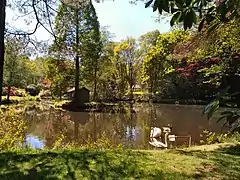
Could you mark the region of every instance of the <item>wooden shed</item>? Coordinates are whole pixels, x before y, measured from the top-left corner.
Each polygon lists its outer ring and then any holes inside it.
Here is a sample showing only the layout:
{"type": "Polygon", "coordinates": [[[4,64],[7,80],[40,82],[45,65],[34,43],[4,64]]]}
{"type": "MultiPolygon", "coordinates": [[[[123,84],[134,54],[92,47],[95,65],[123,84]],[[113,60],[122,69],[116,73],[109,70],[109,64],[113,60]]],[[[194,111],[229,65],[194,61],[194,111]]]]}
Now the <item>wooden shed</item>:
{"type": "MultiPolygon", "coordinates": [[[[89,102],[90,96],[90,92],[87,88],[83,87],[79,89],[79,102],[77,103],[82,104],[89,102]]],[[[74,98],[75,93],[75,89],[74,87],[70,89],[65,93],[64,93],[67,97],[68,100],[73,100],[74,98]]]]}
{"type": "Polygon", "coordinates": [[[80,100],[79,104],[83,104],[89,102],[90,96],[90,90],[86,89],[88,88],[83,87],[79,89],[79,95],[80,93],[79,97],[80,96],[79,102],[80,100]]]}

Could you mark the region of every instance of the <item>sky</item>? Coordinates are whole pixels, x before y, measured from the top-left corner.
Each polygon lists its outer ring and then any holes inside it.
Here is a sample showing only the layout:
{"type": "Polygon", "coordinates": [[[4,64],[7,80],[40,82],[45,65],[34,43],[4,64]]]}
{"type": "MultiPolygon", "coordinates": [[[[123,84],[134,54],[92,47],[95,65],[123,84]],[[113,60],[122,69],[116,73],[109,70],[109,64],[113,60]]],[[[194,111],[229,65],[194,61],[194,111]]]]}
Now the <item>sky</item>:
{"type": "MultiPolygon", "coordinates": [[[[158,16],[157,12],[153,12],[151,8],[145,9],[143,2],[136,5],[130,4],[128,0],[115,0],[114,2],[111,0],[104,0],[104,2],[98,3],[93,3],[95,7],[98,17],[101,26],[109,26],[108,30],[116,36],[112,40],[119,41],[129,36],[137,38],[143,34],[154,30],[158,30],[162,33],[166,32],[170,30],[170,26],[166,19],[161,20],[161,22],[156,22],[156,17],[158,16]]],[[[7,22],[15,25],[13,26],[20,27],[25,30],[33,29],[34,24],[30,25],[26,25],[24,19],[20,19],[16,20],[14,13],[8,9],[6,15],[7,22]]],[[[47,40],[51,37],[43,28],[39,28],[36,33],[37,40],[47,40]]]]}

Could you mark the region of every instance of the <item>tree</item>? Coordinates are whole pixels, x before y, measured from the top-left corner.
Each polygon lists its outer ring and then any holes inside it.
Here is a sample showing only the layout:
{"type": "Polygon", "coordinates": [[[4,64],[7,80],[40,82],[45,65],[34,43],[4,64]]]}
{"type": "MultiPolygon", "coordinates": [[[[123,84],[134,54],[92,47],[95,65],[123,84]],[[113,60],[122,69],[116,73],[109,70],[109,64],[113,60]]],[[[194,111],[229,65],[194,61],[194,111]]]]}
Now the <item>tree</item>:
{"type": "Polygon", "coordinates": [[[166,80],[166,74],[167,74],[172,71],[172,66],[171,55],[173,52],[175,46],[179,43],[188,38],[188,32],[180,30],[176,30],[171,32],[159,35],[155,46],[152,46],[146,54],[144,58],[142,72],[142,81],[147,84],[147,85],[150,89],[150,92],[155,93],[160,91],[160,88],[164,88],[166,80]]]}
{"type": "MultiPolygon", "coordinates": [[[[96,61],[98,58],[100,49],[99,42],[99,22],[98,24],[96,13],[91,1],[83,1],[85,2],[74,4],[75,3],[67,4],[61,3],[56,17],[55,26],[55,30],[57,37],[56,41],[54,43],[54,49],[60,52],[61,47],[61,51],[66,53],[68,57],[75,56],[75,94],[74,101],[78,102],[79,96],[79,84],[80,68],[80,64],[79,60],[84,61],[90,57],[96,61]]],[[[95,71],[94,69],[94,75],[96,75],[97,69],[97,64],[98,63],[94,62],[95,71]]]]}
{"type": "Polygon", "coordinates": [[[95,100],[99,98],[106,92],[105,86],[107,81],[106,77],[110,78],[110,76],[108,76],[113,69],[110,68],[109,65],[112,65],[111,57],[113,57],[113,49],[114,48],[110,47],[112,35],[107,29],[107,27],[101,27],[100,32],[100,38],[99,43],[95,44],[95,46],[91,53],[86,58],[81,65],[82,73],[83,84],[91,89],[92,89],[93,95],[93,100],[95,100]],[[99,56],[94,58],[94,54],[96,54],[99,56]],[[98,53],[95,52],[97,51],[98,53]]]}
{"type": "Polygon", "coordinates": [[[117,91],[116,79],[118,72],[114,55],[114,50],[117,45],[117,43],[116,43],[108,41],[103,43],[103,46],[104,44],[100,58],[100,60],[98,76],[97,81],[98,79],[98,95],[101,95],[102,99],[113,100],[117,95],[116,89],[117,91]]]}
{"type": "Polygon", "coordinates": [[[20,63],[18,57],[18,55],[20,55],[21,48],[15,39],[11,39],[6,42],[5,49],[5,63],[4,67],[5,71],[5,83],[6,83],[8,87],[7,100],[9,101],[10,94],[11,88],[11,86],[13,86],[15,80],[16,82],[19,71],[18,73],[20,67],[19,64],[20,63]]]}
{"type": "Polygon", "coordinates": [[[138,38],[140,48],[141,54],[146,54],[148,51],[152,46],[156,46],[157,40],[160,34],[161,33],[157,30],[155,30],[150,32],[149,32],[140,36],[139,39],[138,38]]]}
{"type": "Polygon", "coordinates": [[[25,43],[24,39],[20,38],[12,37],[8,37],[7,39],[6,37],[5,48],[5,57],[4,72],[5,70],[4,77],[4,82],[8,87],[7,100],[9,100],[10,90],[11,92],[11,86],[20,87],[27,87],[26,80],[29,73],[29,66],[26,65],[27,60],[31,61],[28,58],[26,61],[25,56],[24,56],[26,52],[25,43]]]}
{"type": "Polygon", "coordinates": [[[100,27],[95,10],[93,6],[91,6],[93,12],[91,18],[92,25],[92,29],[89,33],[85,35],[84,42],[84,47],[82,48],[85,48],[84,53],[84,57],[82,61],[82,65],[86,67],[85,68],[84,71],[88,71],[89,72],[87,76],[84,78],[88,79],[93,80],[93,100],[96,100],[97,95],[97,91],[98,73],[101,61],[100,57],[101,55],[102,47],[102,43],[103,43],[101,38],[100,27]]]}
{"type": "Polygon", "coordinates": [[[1,0],[0,3],[0,104],[2,100],[3,77],[4,60],[4,39],[5,23],[5,14],[6,4],[6,0],[1,0]]]}
{"type": "MultiPolygon", "coordinates": [[[[12,0],[8,1],[8,6],[15,11],[15,15],[18,10],[18,17],[24,18],[24,19],[27,24],[31,24],[33,21],[35,24],[35,26],[33,30],[29,31],[24,31],[20,29],[17,27],[11,26],[11,24],[6,24],[5,20],[6,10],[6,0],[1,0],[0,3],[0,94],[2,94],[3,77],[4,57],[4,33],[12,35],[21,36],[27,37],[31,41],[30,36],[34,35],[40,25],[56,39],[56,37],[53,26],[52,27],[53,22],[53,18],[55,17],[57,10],[53,7],[55,7],[59,4],[60,0],[38,0],[40,1],[32,0],[12,0]],[[8,25],[7,27],[5,26],[8,25]]],[[[64,0],[64,2],[72,4],[72,3],[76,3],[77,4],[83,2],[80,0],[64,0]]],[[[1,101],[1,95],[0,97],[0,103],[1,101]]],[[[95,1],[99,2],[98,0],[95,1]]]]}
{"type": "Polygon", "coordinates": [[[45,59],[47,66],[47,71],[46,69],[47,77],[45,77],[51,81],[51,87],[52,95],[55,95],[59,97],[61,101],[63,93],[66,92],[67,89],[73,85],[73,74],[74,76],[73,68],[73,64],[71,61],[67,60],[57,60],[53,58],[49,57],[45,59]]]}
{"type": "Polygon", "coordinates": [[[25,84],[29,85],[30,84],[36,84],[36,85],[40,83],[46,78],[47,74],[47,58],[37,58],[33,60],[28,59],[30,58],[22,57],[25,62],[25,71],[24,76],[26,77],[22,78],[25,80],[25,84]]]}
{"type": "MultiPolygon", "coordinates": [[[[129,86],[130,92],[130,99],[134,98],[133,97],[133,90],[134,86],[136,83],[136,65],[138,64],[137,61],[136,54],[137,56],[136,50],[137,52],[137,46],[136,42],[134,38],[127,38],[127,39],[123,41],[116,46],[114,50],[115,55],[119,72],[120,72],[120,78],[121,80],[120,85],[121,93],[125,92],[124,91],[125,82],[127,82],[129,86]]],[[[121,97],[123,95],[122,93],[121,97]]]]}
{"type": "Polygon", "coordinates": [[[169,25],[173,26],[174,24],[183,23],[184,29],[192,28],[193,24],[200,22],[198,28],[200,31],[204,27],[204,23],[210,25],[209,29],[213,29],[222,22],[230,21],[232,18],[239,17],[240,13],[239,9],[240,1],[238,0],[150,0],[146,3],[145,7],[152,5],[154,11],[158,10],[161,15],[164,13],[168,13],[173,14],[169,25]]]}

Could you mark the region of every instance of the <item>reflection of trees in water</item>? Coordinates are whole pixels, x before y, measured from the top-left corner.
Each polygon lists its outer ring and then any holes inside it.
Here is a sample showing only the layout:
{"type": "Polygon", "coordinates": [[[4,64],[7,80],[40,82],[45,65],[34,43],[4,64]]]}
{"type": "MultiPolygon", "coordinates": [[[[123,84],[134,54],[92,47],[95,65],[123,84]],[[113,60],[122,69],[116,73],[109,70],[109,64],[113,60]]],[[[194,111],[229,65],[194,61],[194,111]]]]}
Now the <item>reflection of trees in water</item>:
{"type": "MultiPolygon", "coordinates": [[[[155,126],[160,127],[169,124],[173,124],[173,133],[177,135],[182,135],[191,134],[193,137],[193,141],[198,141],[201,128],[205,128],[208,127],[208,123],[201,114],[201,111],[195,107],[187,107],[183,106],[177,107],[173,105],[166,105],[137,104],[128,106],[123,113],[113,113],[81,112],[73,112],[59,111],[52,109],[43,112],[39,111],[28,113],[26,117],[27,117],[29,124],[29,132],[46,140],[46,145],[51,148],[57,140],[63,136],[62,143],[65,144],[72,143],[82,145],[95,142],[99,139],[104,138],[108,138],[113,145],[117,145],[122,143],[128,147],[141,148],[148,148],[150,147],[148,143],[149,139],[150,129],[151,126],[155,126]]],[[[215,130],[217,130],[215,122],[214,125],[215,130]]],[[[219,129],[220,131],[220,124],[219,129]]]]}
{"type": "Polygon", "coordinates": [[[120,114],[101,113],[91,112],[69,112],[59,111],[52,109],[47,112],[43,112],[33,113],[26,118],[30,121],[29,129],[30,133],[40,136],[44,139],[47,147],[53,147],[54,143],[60,139],[58,138],[62,138],[62,143],[64,144],[73,143],[79,145],[83,145],[87,143],[92,143],[97,141],[98,139],[107,137],[113,145],[117,145],[121,143],[124,138],[126,138],[126,127],[134,127],[134,123],[135,119],[129,112],[120,114]]]}
{"type": "MultiPolygon", "coordinates": [[[[87,143],[91,143],[95,142],[99,139],[107,137],[113,145],[117,145],[123,143],[129,147],[133,147],[136,140],[136,135],[140,135],[135,133],[139,128],[136,128],[138,119],[139,116],[133,111],[133,106],[130,106],[130,109],[125,107],[125,113],[107,113],[85,112],[68,112],[51,109],[49,111],[33,113],[26,118],[30,121],[29,128],[29,133],[39,136],[44,139],[47,147],[53,147],[54,143],[60,139],[58,138],[62,138],[62,144],[73,143],[79,145],[83,145],[87,143]]],[[[141,126],[142,124],[137,125],[141,126]]]]}

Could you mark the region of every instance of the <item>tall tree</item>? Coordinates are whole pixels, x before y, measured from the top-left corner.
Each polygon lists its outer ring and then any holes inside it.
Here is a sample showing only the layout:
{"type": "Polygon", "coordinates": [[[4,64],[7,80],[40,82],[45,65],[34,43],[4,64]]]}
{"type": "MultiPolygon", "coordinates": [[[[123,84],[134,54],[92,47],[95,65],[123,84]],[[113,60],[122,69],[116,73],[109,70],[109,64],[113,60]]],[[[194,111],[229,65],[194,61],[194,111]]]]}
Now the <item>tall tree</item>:
{"type": "Polygon", "coordinates": [[[161,90],[159,89],[163,87],[164,87],[165,75],[171,68],[171,65],[169,57],[173,52],[174,48],[177,43],[181,42],[187,38],[188,38],[188,34],[186,31],[176,30],[175,31],[159,35],[155,46],[152,46],[146,54],[144,58],[143,65],[142,73],[143,73],[142,77],[143,82],[147,84],[147,85],[150,89],[150,92],[154,93],[161,90]]]}
{"type": "Polygon", "coordinates": [[[115,55],[117,62],[117,64],[119,67],[121,79],[121,85],[120,85],[122,90],[120,91],[124,90],[124,82],[126,81],[128,83],[130,92],[130,99],[134,98],[133,97],[133,90],[134,86],[136,83],[136,65],[138,64],[137,61],[136,54],[137,56],[136,50],[137,52],[137,47],[136,40],[133,38],[127,38],[127,40],[125,40],[118,44],[119,45],[115,47],[114,52],[115,50],[115,55]]]}
{"type": "MultiPolygon", "coordinates": [[[[57,49],[65,52],[66,56],[75,57],[75,94],[74,101],[78,102],[79,98],[79,87],[80,65],[80,58],[82,62],[83,61],[90,56],[92,58],[96,61],[98,59],[99,47],[99,25],[94,7],[91,1],[74,2],[61,3],[57,14],[56,19],[55,31],[58,38],[57,39],[54,44],[57,49]]],[[[97,67],[97,63],[94,63],[94,66],[97,67]]],[[[94,73],[96,75],[96,67],[94,73]]]]}
{"type": "Polygon", "coordinates": [[[18,78],[20,67],[21,69],[20,62],[18,56],[20,55],[22,48],[19,42],[19,39],[10,38],[12,39],[7,39],[9,40],[5,42],[5,61],[4,65],[5,73],[5,83],[6,83],[8,87],[7,99],[9,102],[11,87],[12,86],[17,83],[14,83],[14,81],[20,81],[18,78]]]}
{"type": "Polygon", "coordinates": [[[89,79],[93,80],[93,100],[96,100],[97,95],[97,91],[98,73],[100,66],[100,57],[101,55],[103,42],[101,36],[100,31],[100,27],[96,13],[94,8],[92,4],[89,10],[90,11],[92,11],[91,20],[90,19],[91,23],[92,29],[88,34],[86,34],[84,40],[83,38],[84,49],[83,56],[84,56],[82,64],[85,65],[85,70],[83,71],[87,71],[89,72],[88,77],[84,77],[87,79],[89,79]]]}

